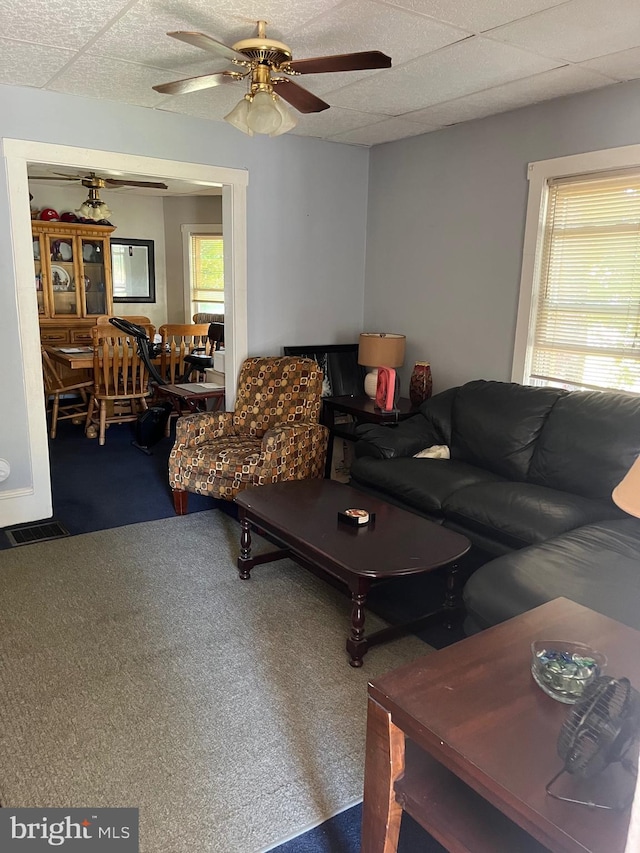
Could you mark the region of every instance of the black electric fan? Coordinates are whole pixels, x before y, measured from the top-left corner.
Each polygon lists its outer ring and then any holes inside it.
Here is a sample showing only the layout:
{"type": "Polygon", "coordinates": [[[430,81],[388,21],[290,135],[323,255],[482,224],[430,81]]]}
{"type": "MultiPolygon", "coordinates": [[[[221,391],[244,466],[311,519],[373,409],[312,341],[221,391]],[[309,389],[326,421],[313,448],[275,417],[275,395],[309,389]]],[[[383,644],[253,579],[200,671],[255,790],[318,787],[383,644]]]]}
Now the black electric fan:
{"type": "Polygon", "coordinates": [[[631,748],[637,739],[640,726],[640,697],[627,678],[613,678],[601,676],[588,685],[582,697],[572,708],[560,731],[557,746],[558,753],[565,765],[546,786],[546,793],[557,799],[603,809],[624,809],[631,803],[634,786],[630,786],[630,796],[608,803],[580,799],[562,795],[553,790],[554,784],[565,772],[580,779],[591,779],[596,777],[610,765],[618,763],[635,779],[638,769],[633,760],[628,757],[631,748]]]}

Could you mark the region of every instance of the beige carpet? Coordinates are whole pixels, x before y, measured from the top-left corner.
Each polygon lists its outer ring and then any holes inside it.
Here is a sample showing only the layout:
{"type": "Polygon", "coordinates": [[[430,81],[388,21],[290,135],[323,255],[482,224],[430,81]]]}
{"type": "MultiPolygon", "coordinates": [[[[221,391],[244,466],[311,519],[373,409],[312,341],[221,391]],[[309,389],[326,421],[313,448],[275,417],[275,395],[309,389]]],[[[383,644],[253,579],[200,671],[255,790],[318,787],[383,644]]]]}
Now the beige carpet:
{"type": "MultiPolygon", "coordinates": [[[[223,514],[212,511],[77,536],[0,552],[0,801],[6,806],[139,806],[142,853],[256,853],[334,814],[362,796],[367,680],[430,651],[414,636],[372,649],[360,671],[349,667],[344,649],[350,603],[335,589],[289,561],[257,566],[249,583],[239,580],[235,571],[239,525],[223,514]]],[[[370,616],[367,627],[380,627],[380,619],[370,616]]]]}

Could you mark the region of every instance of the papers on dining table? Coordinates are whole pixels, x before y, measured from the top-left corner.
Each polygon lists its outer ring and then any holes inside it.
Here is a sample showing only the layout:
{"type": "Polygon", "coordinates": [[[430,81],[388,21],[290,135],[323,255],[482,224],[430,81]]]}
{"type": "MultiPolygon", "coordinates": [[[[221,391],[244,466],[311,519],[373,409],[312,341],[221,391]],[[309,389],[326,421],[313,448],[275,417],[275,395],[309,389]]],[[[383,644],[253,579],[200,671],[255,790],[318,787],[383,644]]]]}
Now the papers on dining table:
{"type": "Polygon", "coordinates": [[[71,354],[90,353],[93,351],[91,347],[58,347],[59,351],[66,354],[71,354]]]}
{"type": "Polygon", "coordinates": [[[196,393],[200,393],[204,391],[219,390],[224,390],[224,386],[216,383],[204,383],[189,383],[177,384],[176,387],[186,391],[190,391],[196,393]]]}

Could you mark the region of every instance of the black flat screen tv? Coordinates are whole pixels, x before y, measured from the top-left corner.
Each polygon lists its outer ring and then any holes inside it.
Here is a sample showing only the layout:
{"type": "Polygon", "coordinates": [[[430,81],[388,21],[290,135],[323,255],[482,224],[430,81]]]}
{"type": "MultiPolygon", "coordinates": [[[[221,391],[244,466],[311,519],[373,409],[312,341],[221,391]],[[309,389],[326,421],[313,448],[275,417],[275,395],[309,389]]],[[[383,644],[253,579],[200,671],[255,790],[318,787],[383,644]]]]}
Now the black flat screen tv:
{"type": "Polygon", "coordinates": [[[312,358],[319,364],[324,373],[323,396],[362,396],[364,392],[363,387],[366,368],[358,364],[358,343],[354,344],[287,346],[283,347],[283,354],[312,358]]]}

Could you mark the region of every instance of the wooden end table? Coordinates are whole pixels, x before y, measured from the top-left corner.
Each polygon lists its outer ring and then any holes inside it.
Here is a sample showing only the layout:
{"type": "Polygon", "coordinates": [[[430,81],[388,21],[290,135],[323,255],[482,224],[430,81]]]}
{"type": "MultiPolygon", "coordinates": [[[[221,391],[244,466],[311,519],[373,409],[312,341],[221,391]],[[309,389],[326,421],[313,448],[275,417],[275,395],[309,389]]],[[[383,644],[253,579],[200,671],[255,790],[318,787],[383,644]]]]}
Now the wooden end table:
{"type": "MultiPolygon", "coordinates": [[[[530,643],[537,639],[565,639],[585,642],[608,655],[607,676],[628,677],[636,688],[640,685],[640,632],[561,597],[524,614],[384,675],[369,685],[362,837],[361,853],[395,853],[403,809],[448,850],[460,853],[623,853],[629,822],[629,811],[607,811],[559,801],[545,794],[545,786],[563,766],[556,749],[559,732],[570,707],[547,696],[534,682],[530,673],[530,643]]],[[[568,794],[575,778],[565,774],[568,794]]],[[[619,772],[633,780],[618,764],[619,772]]]]}
{"type": "Polygon", "coordinates": [[[325,477],[330,478],[333,450],[334,437],[346,439],[352,441],[356,440],[355,429],[360,423],[370,423],[392,426],[416,414],[417,410],[412,405],[409,399],[403,398],[398,399],[398,411],[387,413],[376,407],[374,401],[366,396],[347,396],[322,397],[322,405],[321,421],[329,430],[329,438],[325,471],[325,477]],[[343,424],[336,423],[336,414],[346,414],[353,417],[353,423],[343,424]]]}
{"type": "Polygon", "coordinates": [[[191,413],[203,410],[209,400],[214,400],[215,404],[212,411],[217,411],[224,400],[225,392],[224,386],[202,383],[186,383],[179,385],[155,385],[154,390],[160,396],[168,397],[178,415],[183,413],[183,406],[191,413]]]}
{"type": "Polygon", "coordinates": [[[348,586],[352,599],[351,624],[346,646],[352,667],[362,666],[364,654],[372,646],[416,630],[434,619],[451,620],[462,608],[456,561],[470,549],[470,542],[466,537],[400,508],[332,480],[318,479],[285,482],[248,488],[236,495],[242,531],[240,553],[237,563],[240,578],[247,581],[254,565],[289,557],[312,571],[325,573],[348,586]],[[365,605],[370,587],[376,580],[428,572],[446,566],[447,592],[443,606],[410,623],[391,626],[365,636],[365,605]],[[376,515],[374,524],[354,528],[338,520],[338,512],[350,508],[362,508],[376,515]],[[277,550],[255,555],[251,554],[251,526],[268,533],[280,546],[277,550]]]}

